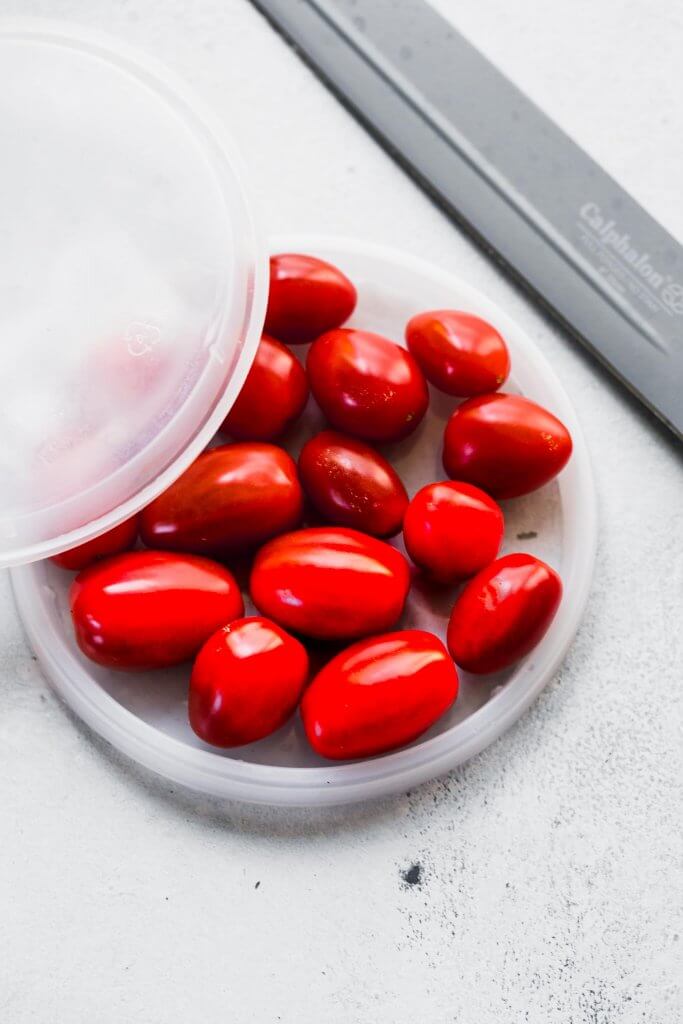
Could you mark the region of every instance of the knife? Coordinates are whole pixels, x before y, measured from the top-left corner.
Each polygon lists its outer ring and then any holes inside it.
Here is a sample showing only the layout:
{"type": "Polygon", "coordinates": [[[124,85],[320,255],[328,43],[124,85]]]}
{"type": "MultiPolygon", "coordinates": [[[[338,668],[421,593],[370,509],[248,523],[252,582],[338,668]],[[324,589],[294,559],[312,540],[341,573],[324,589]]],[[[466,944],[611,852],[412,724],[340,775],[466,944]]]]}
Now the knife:
{"type": "Polygon", "coordinates": [[[595,356],[681,439],[683,430],[683,247],[554,123],[424,0],[251,0],[336,95],[416,181],[595,356]]]}

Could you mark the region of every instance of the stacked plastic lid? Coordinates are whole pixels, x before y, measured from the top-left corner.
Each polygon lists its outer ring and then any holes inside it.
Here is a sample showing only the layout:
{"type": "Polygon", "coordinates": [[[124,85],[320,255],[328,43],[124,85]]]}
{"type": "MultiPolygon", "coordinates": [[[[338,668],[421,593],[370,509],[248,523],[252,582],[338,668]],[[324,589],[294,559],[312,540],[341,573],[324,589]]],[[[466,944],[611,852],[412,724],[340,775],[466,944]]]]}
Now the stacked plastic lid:
{"type": "Polygon", "coordinates": [[[266,259],[257,237],[234,154],[221,132],[164,72],[94,37],[66,34],[38,22],[0,23],[0,135],[2,142],[0,174],[0,566],[30,562],[85,541],[134,513],[176,477],[210,438],[237,395],[257,347],[266,299],[266,259]]]}

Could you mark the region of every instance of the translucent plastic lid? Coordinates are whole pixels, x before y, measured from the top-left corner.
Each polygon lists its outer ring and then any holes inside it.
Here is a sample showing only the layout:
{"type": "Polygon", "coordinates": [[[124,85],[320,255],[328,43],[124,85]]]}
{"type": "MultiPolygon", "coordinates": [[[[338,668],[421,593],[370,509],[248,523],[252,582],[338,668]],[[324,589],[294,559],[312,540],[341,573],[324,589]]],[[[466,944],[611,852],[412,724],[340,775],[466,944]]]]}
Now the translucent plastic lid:
{"type": "Polygon", "coordinates": [[[217,429],[245,378],[262,328],[266,291],[266,259],[255,230],[233,154],[220,133],[169,75],[94,37],[62,33],[40,22],[0,23],[0,142],[0,566],[31,561],[86,541],[137,511],[177,476],[217,429]]]}

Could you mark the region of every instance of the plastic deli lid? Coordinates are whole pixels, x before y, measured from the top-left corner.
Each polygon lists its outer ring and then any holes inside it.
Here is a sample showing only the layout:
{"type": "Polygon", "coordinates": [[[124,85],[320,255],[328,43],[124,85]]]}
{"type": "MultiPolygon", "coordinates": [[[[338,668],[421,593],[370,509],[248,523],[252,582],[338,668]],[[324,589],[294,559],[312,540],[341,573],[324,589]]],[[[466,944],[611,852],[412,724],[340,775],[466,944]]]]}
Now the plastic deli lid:
{"type": "Polygon", "coordinates": [[[0,566],[33,561],[88,540],[137,511],[180,474],[219,426],[242,385],[260,337],[267,290],[267,262],[254,225],[234,153],[221,132],[166,72],[93,35],[65,33],[37,21],[0,23],[0,134],[3,140],[0,181],[0,566]]]}

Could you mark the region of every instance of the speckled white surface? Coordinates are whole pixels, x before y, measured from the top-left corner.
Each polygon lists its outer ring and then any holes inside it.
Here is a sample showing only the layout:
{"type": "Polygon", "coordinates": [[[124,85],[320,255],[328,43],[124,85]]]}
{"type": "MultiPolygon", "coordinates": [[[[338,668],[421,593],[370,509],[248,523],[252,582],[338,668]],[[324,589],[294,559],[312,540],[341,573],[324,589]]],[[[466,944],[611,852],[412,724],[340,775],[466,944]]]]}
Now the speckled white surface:
{"type": "MultiPolygon", "coordinates": [[[[519,724],[484,754],[448,778],[379,805],[314,814],[225,806],[171,790],[109,753],[62,710],[35,665],[13,610],[7,577],[0,579],[0,1019],[6,1023],[191,1024],[202,1022],[313,1024],[519,1024],[676,1024],[680,1020],[681,802],[681,562],[683,474],[672,444],[617,388],[551,326],[425,199],[331,98],[243,0],[176,2],[88,0],[0,0],[2,14],[39,13],[97,26],[151,51],[183,74],[230,125],[250,166],[253,192],[270,231],[337,231],[398,245],[452,267],[504,304],[549,355],[574,398],[591,446],[601,507],[601,535],[594,589],[583,627],[558,677],[519,724]]],[[[518,0],[513,18],[505,0],[440,0],[459,25],[679,237],[683,234],[680,56],[683,45],[683,8],[673,0],[631,0],[548,4],[518,0]]]]}

